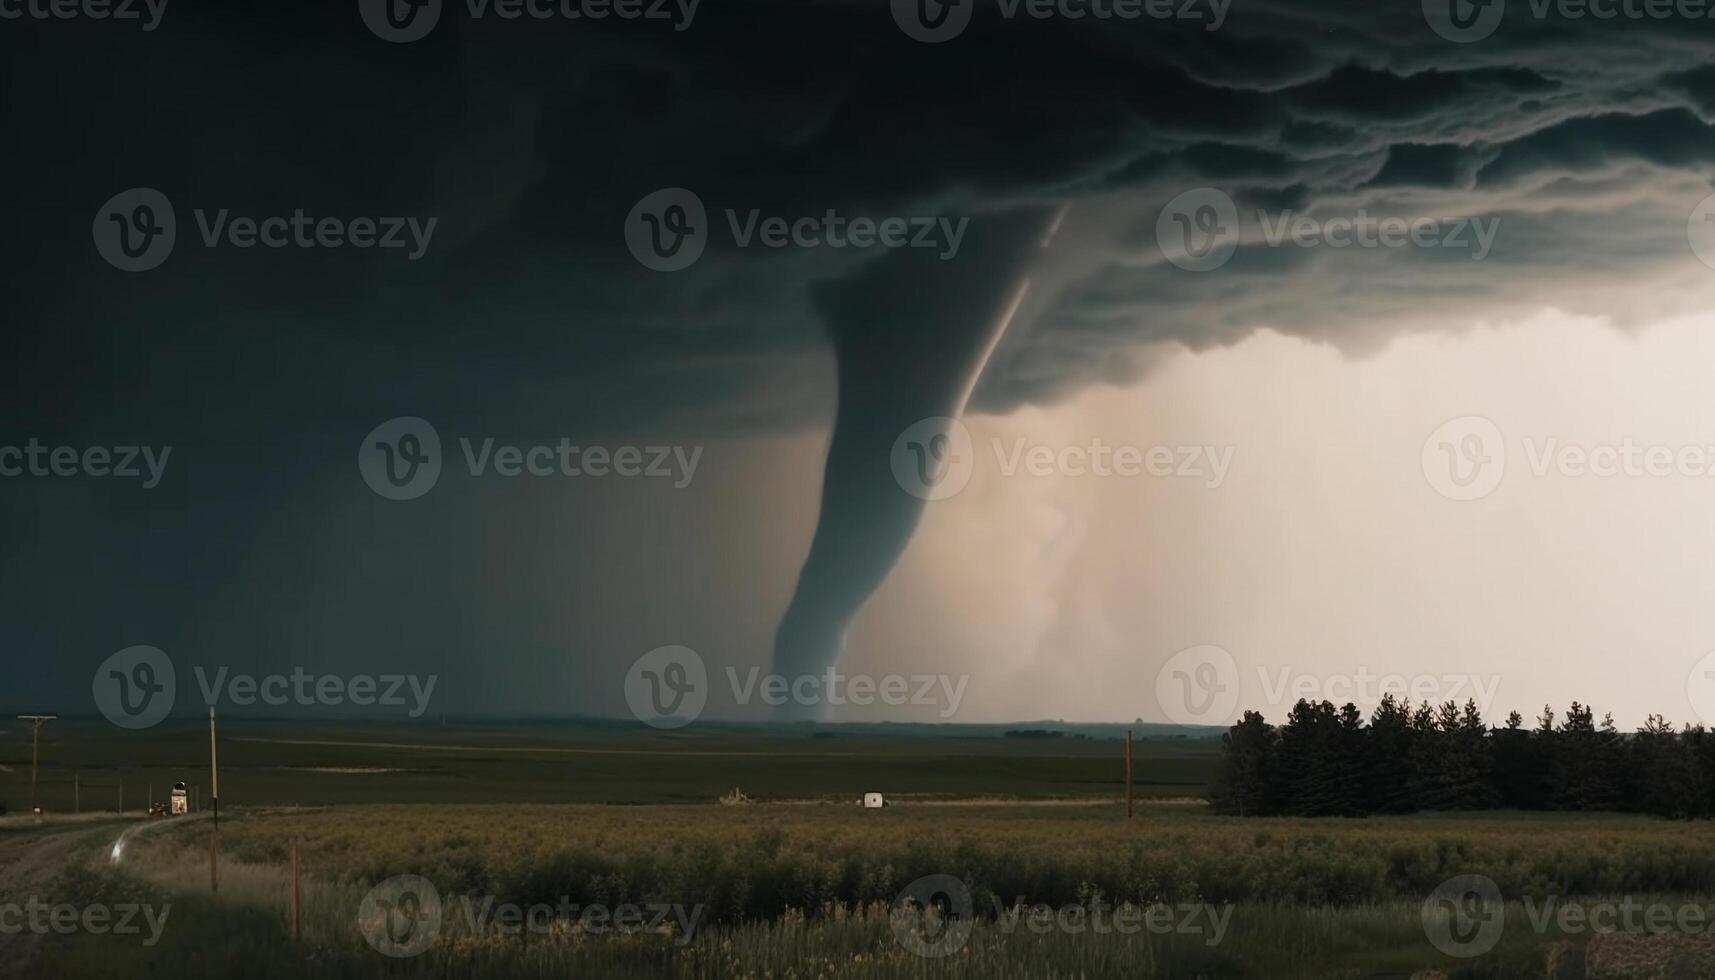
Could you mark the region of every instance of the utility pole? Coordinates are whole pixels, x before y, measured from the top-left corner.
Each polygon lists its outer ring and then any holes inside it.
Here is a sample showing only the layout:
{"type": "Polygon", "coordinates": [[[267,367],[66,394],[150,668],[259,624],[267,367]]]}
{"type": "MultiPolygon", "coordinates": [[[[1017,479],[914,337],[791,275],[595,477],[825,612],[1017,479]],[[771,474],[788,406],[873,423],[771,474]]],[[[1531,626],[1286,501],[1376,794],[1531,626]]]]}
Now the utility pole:
{"type": "Polygon", "coordinates": [[[213,826],[210,841],[210,857],[211,893],[218,893],[219,812],[218,805],[218,769],[216,743],[216,732],[215,709],[211,704],[209,711],[211,772],[211,801],[213,826]]]}
{"type": "Polygon", "coordinates": [[[74,814],[81,812],[80,774],[74,774],[74,814]]]}
{"type": "Polygon", "coordinates": [[[301,893],[300,870],[300,841],[294,837],[290,843],[290,871],[291,881],[289,905],[289,929],[294,944],[301,940],[301,893]]]}
{"type": "Polygon", "coordinates": [[[40,730],[46,722],[57,719],[56,715],[20,715],[17,719],[32,722],[32,813],[40,813],[38,786],[39,744],[40,730]]]}
{"type": "Polygon", "coordinates": [[[219,811],[218,800],[219,795],[218,784],[218,769],[216,739],[216,724],[214,707],[210,705],[209,712],[210,750],[211,768],[211,802],[214,826],[218,830],[219,811]]]}
{"type": "Polygon", "coordinates": [[[1129,822],[1133,817],[1133,753],[1132,730],[1127,728],[1125,739],[1125,777],[1126,815],[1129,822]]]}

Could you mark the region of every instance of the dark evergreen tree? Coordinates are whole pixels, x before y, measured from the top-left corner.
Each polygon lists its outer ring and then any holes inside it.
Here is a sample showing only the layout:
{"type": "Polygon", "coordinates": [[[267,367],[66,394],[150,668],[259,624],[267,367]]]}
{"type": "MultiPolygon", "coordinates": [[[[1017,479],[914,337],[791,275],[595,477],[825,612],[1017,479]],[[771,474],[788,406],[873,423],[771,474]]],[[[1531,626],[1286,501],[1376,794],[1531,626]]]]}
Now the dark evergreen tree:
{"type": "Polygon", "coordinates": [[[1493,782],[1493,763],[1486,725],[1474,700],[1468,700],[1464,707],[1454,713],[1452,701],[1443,706],[1441,724],[1447,727],[1446,776],[1449,799],[1454,809],[1488,809],[1498,805],[1500,795],[1493,782]]]}
{"type": "Polygon", "coordinates": [[[1328,816],[1503,807],[1524,809],[1623,810],[1679,819],[1715,817],[1715,732],[1693,725],[1679,732],[1661,716],[1653,714],[1635,734],[1619,733],[1609,714],[1598,725],[1591,707],[1574,701],[1557,725],[1554,709],[1545,706],[1535,729],[1525,730],[1521,715],[1511,712],[1503,727],[1488,728],[1475,702],[1412,705],[1389,696],[1384,697],[1366,725],[1357,706],[1299,700],[1278,730],[1251,711],[1226,733],[1210,794],[1215,811],[1234,814],[1328,816]]]}
{"type": "Polygon", "coordinates": [[[1629,807],[1643,812],[1676,819],[1688,819],[1699,815],[1701,791],[1689,743],[1683,741],[1674,733],[1674,726],[1659,715],[1651,715],[1633,738],[1626,752],[1629,807]]]}
{"type": "Polygon", "coordinates": [[[1524,730],[1522,716],[1515,711],[1508,715],[1505,727],[1494,729],[1491,736],[1493,768],[1492,779],[1497,795],[1497,806],[1509,809],[1537,809],[1542,805],[1532,794],[1532,784],[1536,775],[1535,753],[1530,732],[1524,730]]]}
{"type": "Polygon", "coordinates": [[[1690,778],[1695,797],[1693,806],[1694,814],[1699,817],[1715,817],[1715,735],[1699,724],[1685,729],[1681,736],[1685,748],[1686,762],[1691,771],[1690,778]]]}
{"type": "Polygon", "coordinates": [[[1329,701],[1313,702],[1301,699],[1294,707],[1281,731],[1281,764],[1284,813],[1309,816],[1351,815],[1359,812],[1357,794],[1358,777],[1357,760],[1349,755],[1340,714],[1329,701]]]}
{"type": "Polygon", "coordinates": [[[1410,701],[1398,702],[1388,693],[1373,712],[1360,755],[1363,774],[1360,798],[1366,810],[1379,813],[1406,813],[1416,809],[1413,792],[1413,732],[1410,701]]]}
{"type": "Polygon", "coordinates": [[[1602,756],[1602,738],[1596,727],[1592,710],[1574,700],[1556,733],[1554,776],[1554,809],[1584,811],[1601,809],[1607,793],[1596,770],[1602,756]]]}
{"type": "Polygon", "coordinates": [[[1211,789],[1211,805],[1215,812],[1243,816],[1266,816],[1280,812],[1278,785],[1279,753],[1277,732],[1259,713],[1247,710],[1238,724],[1231,727],[1222,740],[1222,751],[1211,789]]]}

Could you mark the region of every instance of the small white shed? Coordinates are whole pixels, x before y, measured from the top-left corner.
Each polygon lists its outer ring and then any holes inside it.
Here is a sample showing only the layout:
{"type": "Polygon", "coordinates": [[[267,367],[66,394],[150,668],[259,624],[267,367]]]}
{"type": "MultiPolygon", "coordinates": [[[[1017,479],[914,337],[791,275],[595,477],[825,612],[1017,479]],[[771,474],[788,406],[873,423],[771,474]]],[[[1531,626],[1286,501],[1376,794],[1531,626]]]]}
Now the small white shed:
{"type": "Polygon", "coordinates": [[[876,808],[883,808],[886,804],[882,793],[876,792],[868,792],[863,795],[861,803],[863,807],[867,809],[876,808]]]}

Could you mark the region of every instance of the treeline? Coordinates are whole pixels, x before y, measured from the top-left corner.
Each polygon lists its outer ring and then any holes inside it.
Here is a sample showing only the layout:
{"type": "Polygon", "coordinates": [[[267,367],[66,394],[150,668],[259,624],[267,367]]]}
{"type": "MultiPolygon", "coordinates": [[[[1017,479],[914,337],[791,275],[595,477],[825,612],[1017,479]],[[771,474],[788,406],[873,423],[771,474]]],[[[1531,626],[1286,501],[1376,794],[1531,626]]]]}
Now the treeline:
{"type": "Polygon", "coordinates": [[[1698,725],[1679,730],[1655,715],[1636,733],[1618,732],[1610,714],[1597,723],[1591,708],[1574,702],[1562,720],[1547,706],[1531,729],[1515,711],[1503,727],[1489,727],[1474,702],[1414,705],[1386,696],[1366,723],[1357,706],[1300,700],[1282,726],[1271,725],[1257,712],[1248,712],[1225,735],[1210,798],[1217,812],[1249,816],[1352,816],[1423,811],[1494,809],[1642,812],[1680,819],[1715,817],[1715,733],[1698,725]]]}

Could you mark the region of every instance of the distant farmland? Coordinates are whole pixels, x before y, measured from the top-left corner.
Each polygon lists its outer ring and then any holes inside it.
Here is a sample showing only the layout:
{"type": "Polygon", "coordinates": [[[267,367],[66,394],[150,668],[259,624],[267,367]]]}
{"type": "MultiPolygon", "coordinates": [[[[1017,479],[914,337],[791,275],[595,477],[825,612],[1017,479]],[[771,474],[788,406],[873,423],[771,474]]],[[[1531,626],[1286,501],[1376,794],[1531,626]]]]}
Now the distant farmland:
{"type": "MultiPolygon", "coordinates": [[[[900,797],[1118,798],[1123,792],[1123,744],[1112,725],[1053,737],[1009,735],[999,726],[847,726],[779,732],[756,727],[699,727],[692,733],[655,732],[634,726],[566,723],[484,728],[436,725],[303,727],[271,722],[223,722],[220,753],[223,806],[300,804],[529,802],[540,803],[712,803],[735,788],[758,800],[852,800],[868,790],[900,797]]],[[[157,801],[180,779],[207,793],[208,751],[206,727],[188,725],[122,734],[103,723],[68,721],[44,729],[40,780],[43,805],[55,812],[71,811],[78,783],[83,811],[114,810],[122,787],[127,810],[139,810],[152,792],[157,801]]],[[[1200,798],[1205,794],[1219,743],[1207,730],[1194,737],[1157,727],[1136,742],[1135,792],[1141,798],[1200,798]]],[[[28,809],[30,797],[29,739],[9,736],[0,745],[0,798],[15,812],[28,809]]]]}

